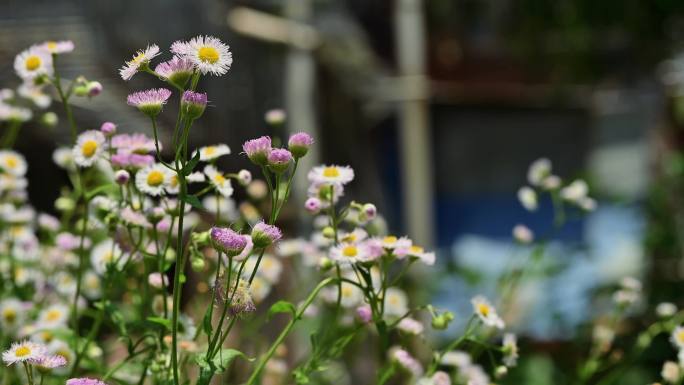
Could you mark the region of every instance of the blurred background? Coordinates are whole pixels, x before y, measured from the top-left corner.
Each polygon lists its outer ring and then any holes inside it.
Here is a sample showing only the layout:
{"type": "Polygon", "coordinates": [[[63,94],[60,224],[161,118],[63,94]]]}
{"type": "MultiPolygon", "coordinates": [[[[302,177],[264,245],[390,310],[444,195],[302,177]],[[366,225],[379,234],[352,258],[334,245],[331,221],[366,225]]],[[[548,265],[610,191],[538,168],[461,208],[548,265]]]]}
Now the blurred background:
{"type": "MultiPolygon", "coordinates": [[[[78,48],[61,63],[67,77],[83,74],[104,84],[103,95],[76,107],[81,127],[96,128],[105,120],[115,121],[121,130],[150,132],[147,120],[123,101],[130,91],[158,85],[154,79],[139,75],[124,83],[116,71],[136,50],[154,42],[164,50],[174,41],[202,34],[215,35],[231,46],[235,62],[226,77],[204,79],[199,87],[208,93],[212,107],[193,129],[191,140],[196,146],[225,141],[235,154],[222,160],[224,169],[251,168],[244,156],[236,156],[243,141],[266,133],[286,138],[289,132],[306,131],[316,136],[316,148],[306,167],[322,162],[351,165],[357,174],[346,195],[378,206],[392,232],[407,235],[438,252],[438,279],[422,286],[438,305],[460,313],[467,312],[470,295],[479,292],[494,295],[496,278],[527,251],[513,244],[510,229],[521,222],[549,241],[549,263],[561,267],[553,274],[526,282],[515,329],[537,342],[540,361],[554,352],[553,341],[568,339],[592,314],[592,293],[630,274],[644,279],[652,301],[677,300],[683,274],[684,168],[683,144],[684,110],[681,87],[684,82],[684,2],[677,0],[242,0],[158,0],[136,1],[74,0],[3,0],[0,4],[0,84],[8,88],[19,84],[12,68],[14,55],[33,43],[51,39],[72,39],[78,48]],[[542,200],[538,211],[529,214],[518,202],[515,192],[525,183],[528,164],[542,156],[551,159],[556,174],[569,181],[578,177],[586,179],[599,203],[595,212],[572,220],[551,235],[553,212],[551,201],[542,200]],[[289,119],[278,133],[264,123],[264,112],[274,108],[285,108],[289,119]]],[[[51,160],[52,149],[69,141],[66,123],[51,131],[37,126],[25,128],[17,146],[34,166],[29,171],[31,199],[39,209],[50,211],[60,191],[45,186],[63,183],[51,160]]],[[[291,236],[307,226],[309,219],[299,216],[307,181],[302,179],[287,218],[291,236]]],[[[169,135],[175,114],[167,112],[162,135],[169,135]]]]}

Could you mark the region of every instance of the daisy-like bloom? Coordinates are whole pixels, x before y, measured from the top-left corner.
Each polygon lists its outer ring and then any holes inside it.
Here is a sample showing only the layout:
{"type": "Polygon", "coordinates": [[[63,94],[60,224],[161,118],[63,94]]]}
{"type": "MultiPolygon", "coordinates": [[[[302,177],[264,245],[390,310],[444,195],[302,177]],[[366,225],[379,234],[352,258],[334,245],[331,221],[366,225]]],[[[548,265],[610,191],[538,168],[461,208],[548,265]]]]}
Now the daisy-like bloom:
{"type": "Polygon", "coordinates": [[[33,113],[30,109],[21,107],[2,104],[0,102],[0,121],[24,122],[29,121],[33,117],[33,113]]]}
{"type": "Polygon", "coordinates": [[[415,335],[419,335],[423,333],[424,327],[422,323],[412,318],[408,317],[403,319],[397,324],[397,328],[405,333],[415,335]]]}
{"type": "Polygon", "coordinates": [[[91,263],[95,272],[101,275],[104,275],[110,265],[118,269],[122,267],[125,262],[121,256],[123,254],[120,248],[112,239],[108,239],[94,246],[91,252],[91,263]]]}
{"type": "Polygon", "coordinates": [[[399,238],[393,235],[389,235],[382,238],[381,241],[383,248],[390,250],[396,250],[407,249],[411,247],[412,241],[406,237],[401,237],[399,238]]]}
{"type": "Polygon", "coordinates": [[[298,159],[305,156],[308,153],[309,149],[314,142],[313,138],[307,133],[303,132],[299,132],[291,135],[288,141],[288,148],[292,154],[295,159],[298,159]]]}
{"type": "Polygon", "coordinates": [[[205,174],[209,180],[209,181],[219,194],[226,198],[231,197],[234,191],[230,179],[226,177],[212,165],[207,165],[204,169],[205,174]]]}
{"type": "Polygon", "coordinates": [[[10,298],[0,302],[0,324],[4,330],[13,330],[22,325],[25,313],[25,310],[22,302],[14,298],[10,298]]]}
{"type": "Polygon", "coordinates": [[[17,88],[17,93],[24,98],[29,100],[39,108],[41,109],[45,109],[49,107],[52,101],[51,97],[43,91],[42,87],[36,86],[28,82],[26,82],[17,88]]]}
{"type": "Polygon", "coordinates": [[[423,368],[421,364],[405,350],[397,347],[392,347],[389,352],[391,359],[395,361],[399,366],[410,373],[415,377],[420,377],[423,373],[423,368]]]}
{"type": "Polygon", "coordinates": [[[215,249],[220,252],[224,253],[230,257],[240,254],[244,250],[247,245],[247,240],[245,235],[242,235],[228,228],[213,227],[210,231],[210,236],[215,249]]]}
{"type": "Polygon", "coordinates": [[[530,166],[528,170],[527,176],[528,182],[534,186],[540,186],[545,178],[549,176],[551,172],[552,165],[550,160],[546,158],[541,158],[534,161],[530,166]]]}
{"type": "Polygon", "coordinates": [[[222,156],[227,155],[231,153],[229,146],[223,143],[214,145],[202,147],[197,150],[200,155],[200,161],[208,162],[217,159],[222,156]]]}
{"type": "Polygon", "coordinates": [[[536,192],[531,188],[527,186],[523,186],[518,190],[517,195],[518,199],[524,208],[529,211],[533,211],[537,210],[538,206],[538,200],[536,192]]]}
{"type": "Polygon", "coordinates": [[[661,375],[664,380],[669,383],[673,384],[677,384],[681,378],[682,374],[680,366],[676,362],[670,361],[666,361],[663,366],[661,371],[661,375]]]}
{"type": "Polygon", "coordinates": [[[287,170],[291,161],[293,160],[292,154],[288,150],[284,149],[273,149],[269,154],[267,159],[268,161],[268,166],[270,170],[276,173],[282,173],[287,170]]]}
{"type": "Polygon", "coordinates": [[[171,172],[161,164],[154,164],[141,169],[136,173],[135,180],[136,187],[142,192],[148,195],[155,196],[163,195],[166,187],[171,183],[171,172]]]}
{"type": "Polygon", "coordinates": [[[341,242],[354,243],[360,242],[364,240],[368,237],[368,233],[360,227],[356,227],[352,232],[348,233],[340,232],[339,237],[341,242]]]}
{"type": "Polygon", "coordinates": [[[107,384],[101,381],[96,379],[86,378],[71,378],[66,381],[66,385],[107,385],[107,384]]]}
{"type": "Polygon", "coordinates": [[[204,112],[206,108],[208,102],[207,93],[197,92],[188,90],[183,93],[181,100],[181,110],[185,116],[191,119],[196,119],[200,117],[204,112]]]}
{"type": "Polygon", "coordinates": [[[51,76],[53,73],[53,61],[50,53],[38,46],[33,46],[17,55],[14,62],[14,68],[18,75],[20,77],[25,80],[33,79],[39,76],[46,75],[51,76]]]}
{"type": "Polygon", "coordinates": [[[76,164],[81,167],[90,167],[99,159],[101,154],[104,152],[106,145],[106,139],[100,131],[96,130],[88,130],[79,135],[77,141],[72,150],[73,159],[76,164]]]}
{"type": "Polygon", "coordinates": [[[165,88],[160,88],[156,89],[152,89],[136,92],[128,95],[127,100],[128,105],[138,108],[138,110],[151,117],[154,117],[162,111],[163,106],[168,100],[172,93],[171,91],[165,88]]]}
{"type": "Polygon", "coordinates": [[[408,299],[406,293],[402,290],[396,287],[388,288],[385,294],[385,315],[392,316],[397,316],[399,317],[405,315],[408,311],[408,299]]]}
{"type": "Polygon", "coordinates": [[[11,345],[10,349],[2,353],[2,359],[8,366],[16,363],[33,362],[43,357],[46,353],[47,349],[44,345],[29,341],[24,341],[20,342],[16,342],[11,345]]]}
{"type": "Polygon", "coordinates": [[[567,186],[561,189],[560,194],[562,198],[566,200],[574,203],[578,203],[587,196],[588,192],[588,186],[586,182],[582,180],[575,180],[567,186]]]}
{"type": "Polygon", "coordinates": [[[365,245],[361,245],[352,243],[341,243],[331,248],[330,253],[330,258],[335,261],[346,264],[351,264],[359,262],[366,262],[368,259],[368,254],[365,245]]]}
{"type": "Polygon", "coordinates": [[[531,243],[534,239],[534,233],[527,226],[520,224],[513,227],[512,233],[514,238],[517,242],[523,244],[527,244],[531,243]]]}
{"type": "Polygon", "coordinates": [[[53,152],[52,157],[54,163],[61,168],[69,170],[74,168],[75,164],[74,162],[74,158],[72,149],[65,147],[59,147],[53,152]]]}
{"type": "Polygon", "coordinates": [[[436,257],[434,252],[427,252],[423,247],[416,245],[412,245],[405,249],[396,249],[395,254],[401,259],[407,256],[418,259],[426,265],[431,266],[435,264],[436,257]]]}
{"type": "Polygon", "coordinates": [[[111,159],[111,163],[113,167],[118,168],[127,168],[138,169],[144,167],[153,165],[155,162],[155,158],[151,155],[143,155],[135,153],[130,153],[120,150],[116,154],[112,154],[111,159]]]}
{"type": "Polygon", "coordinates": [[[51,54],[58,54],[69,53],[74,50],[74,43],[69,40],[64,40],[60,41],[47,41],[40,45],[40,47],[51,54]]]}
{"type": "Polygon", "coordinates": [[[125,207],[120,213],[120,216],[123,222],[130,226],[146,228],[151,228],[151,225],[143,213],[136,211],[129,207],[125,207]]]}
{"type": "Polygon", "coordinates": [[[252,230],[251,237],[253,241],[255,247],[259,248],[263,248],[268,246],[281,239],[282,235],[281,230],[277,227],[273,225],[269,225],[262,221],[261,221],[255,225],[252,230]]]}
{"type": "Polygon", "coordinates": [[[67,361],[65,357],[61,355],[46,355],[34,361],[36,365],[41,369],[52,369],[62,367],[67,365],[67,361]]]}
{"type": "Polygon", "coordinates": [[[343,185],[351,182],[354,178],[354,172],[352,168],[348,166],[328,165],[314,167],[308,174],[308,178],[310,182],[325,184],[336,184],[343,185]]]}
{"type": "Polygon", "coordinates": [[[164,275],[158,272],[156,272],[148,275],[148,282],[150,286],[155,288],[160,289],[168,285],[168,278],[164,275]]]}
{"type": "Polygon", "coordinates": [[[517,339],[515,334],[510,333],[506,333],[503,337],[502,347],[503,357],[503,361],[506,366],[511,367],[515,366],[519,355],[518,352],[517,339]]]}
{"type": "Polygon", "coordinates": [[[307,195],[311,198],[315,198],[319,200],[322,209],[328,208],[332,204],[336,204],[340,197],[344,195],[344,187],[341,185],[328,184],[324,183],[313,182],[309,187],[307,191],[307,195]]]}
{"type": "Polygon", "coordinates": [[[45,328],[50,328],[50,329],[65,325],[67,323],[69,315],[69,307],[59,304],[54,304],[40,312],[38,317],[38,321],[41,326],[45,328]]]}
{"type": "Polygon", "coordinates": [[[131,60],[126,62],[119,72],[123,80],[130,80],[139,70],[143,65],[148,65],[151,59],[159,55],[159,47],[155,44],[153,44],[142,50],[137,51],[133,56],[131,60]]]}
{"type": "Polygon", "coordinates": [[[250,160],[257,165],[264,166],[268,164],[268,156],[272,150],[271,143],[271,138],[267,136],[262,136],[262,137],[246,141],[243,145],[243,150],[247,155],[250,160]]]}
{"type": "Polygon", "coordinates": [[[675,327],[671,334],[671,340],[674,345],[679,349],[684,349],[684,327],[680,325],[680,326],[675,327]]]}
{"type": "Polygon", "coordinates": [[[58,230],[61,225],[59,219],[51,215],[44,213],[40,213],[37,218],[38,226],[42,229],[54,232],[58,230]]]}
{"type": "Polygon", "coordinates": [[[86,297],[92,300],[100,298],[102,293],[102,284],[100,276],[93,271],[89,270],[90,271],[85,272],[82,279],[83,293],[86,297]]]}
{"type": "Polygon", "coordinates": [[[179,86],[183,87],[193,74],[195,68],[194,64],[190,59],[174,56],[171,60],[158,64],[155,69],[156,73],[163,78],[179,86]]]}
{"type": "MultiPolygon", "coordinates": [[[[112,137],[112,147],[121,152],[144,155],[151,153],[157,150],[154,140],[141,133],[136,133],[134,134],[120,134],[112,137]]],[[[162,143],[159,143],[160,151],[162,148],[162,143]]]]}
{"type": "Polygon", "coordinates": [[[186,181],[189,183],[202,183],[206,181],[206,178],[204,173],[199,171],[197,171],[190,174],[186,177],[186,181]]]}
{"type": "Polygon", "coordinates": [[[324,293],[324,299],[329,303],[336,303],[339,295],[341,298],[341,305],[345,308],[356,308],[363,300],[363,291],[355,285],[347,282],[342,282],[340,289],[342,291],[338,293],[338,287],[330,287],[324,293]]]}
{"type": "Polygon", "coordinates": [[[541,184],[541,188],[548,191],[558,189],[561,185],[562,181],[561,178],[555,175],[550,175],[548,176],[542,180],[541,184]]]}
{"type": "Polygon", "coordinates": [[[267,282],[263,277],[256,275],[249,288],[250,293],[254,302],[259,303],[266,299],[270,293],[272,289],[272,285],[267,282]]]}
{"type": "Polygon", "coordinates": [[[27,163],[25,159],[22,155],[17,152],[10,150],[0,150],[0,169],[9,174],[16,177],[20,177],[25,175],[27,170],[27,163]]]}
{"type": "Polygon", "coordinates": [[[491,305],[487,299],[481,296],[475,296],[471,301],[473,306],[474,312],[486,326],[494,327],[500,329],[504,329],[504,322],[498,315],[495,308],[491,305]]]}
{"type": "Polygon", "coordinates": [[[674,303],[664,302],[657,305],[655,311],[658,316],[662,318],[668,318],[674,315],[677,311],[677,307],[674,303]]]}
{"type": "Polygon", "coordinates": [[[178,56],[191,60],[202,74],[210,73],[214,75],[223,75],[229,70],[233,60],[228,46],[215,37],[209,36],[198,36],[187,42],[179,41],[174,42],[171,47],[171,51],[178,56]]]}
{"type": "MultiPolygon", "coordinates": [[[[283,268],[282,262],[277,258],[271,255],[265,254],[262,259],[257,274],[266,280],[270,284],[275,284],[279,281],[283,268]]],[[[258,256],[254,256],[249,259],[245,265],[244,271],[249,272],[253,271],[258,260],[258,256]]]]}

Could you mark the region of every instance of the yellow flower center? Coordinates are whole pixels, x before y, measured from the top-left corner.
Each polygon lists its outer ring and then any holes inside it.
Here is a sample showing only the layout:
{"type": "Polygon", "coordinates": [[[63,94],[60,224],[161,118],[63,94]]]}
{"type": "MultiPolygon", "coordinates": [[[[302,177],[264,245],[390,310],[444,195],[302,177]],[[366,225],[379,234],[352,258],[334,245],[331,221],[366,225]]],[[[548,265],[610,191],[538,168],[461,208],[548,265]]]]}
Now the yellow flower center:
{"type": "Polygon", "coordinates": [[[216,174],[213,179],[217,183],[215,184],[221,185],[225,182],[225,178],[224,176],[220,174],[216,174]]]}
{"type": "Polygon", "coordinates": [[[111,252],[106,252],[108,253],[104,254],[102,260],[106,263],[108,263],[112,261],[113,259],[113,253],[111,252]]]}
{"type": "Polygon", "coordinates": [[[336,167],[325,167],[323,171],[323,175],[326,177],[331,177],[329,178],[338,177],[340,174],[339,169],[336,167]]]}
{"type": "Polygon", "coordinates": [[[357,247],[351,245],[343,248],[342,252],[344,256],[349,257],[355,257],[358,253],[357,247]]]}
{"type": "Polygon", "coordinates": [[[97,150],[99,145],[98,144],[95,140],[88,140],[83,143],[82,148],[82,155],[88,158],[92,157],[95,153],[97,150]]]}
{"type": "Polygon", "coordinates": [[[17,314],[15,310],[13,309],[5,309],[3,312],[3,318],[9,323],[13,323],[16,319],[17,314]]]}
{"type": "Polygon", "coordinates": [[[50,342],[54,337],[54,336],[51,332],[47,331],[45,331],[41,333],[41,338],[42,336],[43,341],[48,342],[50,342]]]}
{"type": "Polygon", "coordinates": [[[383,238],[383,243],[388,244],[392,244],[396,242],[398,240],[396,236],[387,236],[383,238]]]}
{"type": "Polygon", "coordinates": [[[30,348],[25,346],[22,346],[15,350],[15,356],[19,357],[23,357],[27,356],[31,354],[31,350],[30,348]]]}
{"type": "Polygon", "coordinates": [[[41,64],[41,58],[35,55],[32,55],[27,58],[25,62],[25,66],[28,71],[34,71],[39,68],[41,64]]]}
{"type": "Polygon", "coordinates": [[[5,161],[6,166],[11,169],[13,169],[17,167],[18,163],[18,159],[14,156],[8,156],[5,161]]]}
{"type": "Polygon", "coordinates": [[[169,183],[172,188],[175,188],[178,184],[178,180],[177,175],[172,175],[169,183]]]}
{"type": "Polygon", "coordinates": [[[204,150],[206,156],[211,156],[215,154],[216,152],[216,147],[212,146],[208,146],[210,147],[206,147],[204,150]]]}
{"type": "Polygon", "coordinates": [[[490,313],[491,311],[490,307],[486,304],[479,304],[478,306],[478,310],[483,316],[487,317],[490,313]]]}
{"type": "Polygon", "coordinates": [[[59,319],[61,315],[61,312],[58,310],[55,309],[48,311],[46,315],[46,320],[51,321],[55,321],[59,319]]]}
{"type": "Polygon", "coordinates": [[[388,299],[389,304],[394,305],[398,305],[399,303],[399,298],[396,296],[390,296],[388,299]]]}
{"type": "Polygon", "coordinates": [[[49,50],[55,50],[57,47],[57,43],[54,41],[48,41],[46,45],[49,50]]]}
{"type": "Polygon", "coordinates": [[[138,64],[141,62],[142,62],[145,57],[145,56],[144,52],[139,52],[132,60],[127,63],[130,64],[138,64]]]}
{"type": "Polygon", "coordinates": [[[424,252],[424,249],[422,247],[413,245],[415,246],[413,246],[410,247],[410,250],[412,253],[419,254],[424,252]]]}
{"type": "Polygon", "coordinates": [[[351,286],[343,286],[342,289],[342,296],[346,298],[352,296],[353,292],[353,290],[351,286]]]}
{"type": "Polygon", "coordinates": [[[683,330],[679,332],[678,331],[677,337],[678,341],[683,342],[684,342],[684,330],[683,330]]]}
{"type": "Polygon", "coordinates": [[[160,185],[164,182],[164,175],[161,171],[155,170],[153,170],[148,174],[147,179],[147,184],[151,186],[156,187],[160,185]]]}
{"type": "Polygon", "coordinates": [[[219,59],[219,55],[218,51],[213,47],[206,46],[202,47],[198,50],[198,56],[201,61],[211,63],[211,64],[216,63],[219,59]]]}
{"type": "Polygon", "coordinates": [[[357,236],[354,234],[347,234],[342,240],[346,242],[355,242],[357,240],[357,236]]]}

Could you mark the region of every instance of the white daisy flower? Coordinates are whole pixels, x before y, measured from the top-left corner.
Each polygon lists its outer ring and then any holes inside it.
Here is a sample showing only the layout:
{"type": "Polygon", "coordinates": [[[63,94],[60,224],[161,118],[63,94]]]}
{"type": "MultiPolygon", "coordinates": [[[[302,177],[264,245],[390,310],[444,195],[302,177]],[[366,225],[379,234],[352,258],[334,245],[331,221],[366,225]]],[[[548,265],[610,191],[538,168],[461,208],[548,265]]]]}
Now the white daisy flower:
{"type": "Polygon", "coordinates": [[[401,237],[399,238],[393,235],[389,235],[380,239],[383,248],[392,250],[397,249],[406,249],[411,248],[412,242],[409,238],[405,237],[401,237]]]}
{"type": "MultiPolygon", "coordinates": [[[[261,260],[257,274],[266,280],[270,284],[275,284],[278,282],[283,269],[283,266],[280,260],[269,254],[265,254],[261,260]]],[[[248,259],[245,266],[244,271],[249,272],[253,271],[254,267],[256,266],[257,256],[253,256],[248,259]]]]}
{"type": "Polygon", "coordinates": [[[61,304],[54,304],[41,311],[38,317],[38,321],[41,326],[45,328],[54,328],[66,325],[69,317],[69,308],[61,304]]]}
{"type": "Polygon", "coordinates": [[[308,180],[314,183],[335,184],[345,185],[354,179],[354,172],[352,168],[348,166],[342,166],[332,165],[328,166],[324,165],[315,167],[308,173],[308,180]]]}
{"type": "Polygon", "coordinates": [[[681,326],[677,326],[672,332],[671,335],[671,340],[674,345],[678,348],[680,349],[684,349],[684,327],[680,325],[681,326]]]}
{"type": "Polygon", "coordinates": [[[86,297],[92,300],[100,298],[102,291],[102,286],[101,279],[99,275],[92,271],[87,271],[83,276],[83,282],[82,280],[83,288],[83,292],[86,297]]]}
{"type": "Polygon", "coordinates": [[[519,201],[524,208],[529,211],[533,211],[537,210],[538,206],[538,200],[536,192],[531,188],[527,186],[523,186],[518,190],[517,195],[519,201]]]}
{"type": "Polygon", "coordinates": [[[113,240],[109,239],[100,243],[94,247],[91,252],[91,261],[93,268],[98,274],[102,275],[106,272],[109,265],[116,263],[116,268],[121,268],[124,264],[124,258],[122,258],[122,252],[119,246],[113,240]]]}
{"type": "Polygon", "coordinates": [[[73,275],[68,273],[65,271],[60,271],[53,275],[50,280],[55,287],[55,289],[58,293],[62,295],[71,297],[75,293],[77,284],[76,280],[73,275]]]}
{"type": "Polygon", "coordinates": [[[67,147],[60,147],[55,149],[52,155],[53,162],[61,168],[66,169],[73,169],[75,164],[74,162],[74,158],[72,149],[67,147]]]}
{"type": "MultiPolygon", "coordinates": [[[[436,257],[434,252],[429,252],[425,251],[423,247],[416,245],[412,245],[405,251],[405,255],[410,256],[408,257],[416,258],[425,264],[431,266],[435,264],[436,257]]],[[[401,257],[403,256],[397,250],[397,253],[401,257]]]]}
{"type": "Polygon", "coordinates": [[[561,189],[560,194],[562,198],[568,201],[578,203],[586,197],[588,193],[588,186],[586,182],[582,180],[576,180],[567,186],[561,189]]]}
{"type": "Polygon", "coordinates": [[[197,171],[190,174],[186,177],[186,181],[189,183],[202,183],[206,181],[206,179],[204,173],[199,171],[197,171]]]}
{"type": "Polygon", "coordinates": [[[250,286],[249,290],[252,298],[256,304],[264,300],[269,294],[271,290],[271,285],[263,278],[256,275],[250,286]]]}
{"type": "Polygon", "coordinates": [[[68,39],[64,41],[47,41],[39,46],[51,54],[60,54],[72,52],[74,49],[74,43],[68,39]]]}
{"type": "Polygon", "coordinates": [[[67,362],[67,367],[56,368],[51,371],[57,374],[66,374],[69,368],[69,364],[71,364],[75,358],[75,354],[72,350],[67,343],[61,340],[54,340],[49,343],[47,347],[49,354],[59,355],[65,358],[67,362]]]}
{"type": "Polygon", "coordinates": [[[27,163],[25,159],[22,155],[15,151],[9,150],[0,150],[0,168],[5,172],[11,175],[16,177],[20,177],[25,175],[27,170],[27,163]]]}
{"type": "Polygon", "coordinates": [[[154,164],[145,167],[136,173],[135,180],[136,187],[143,193],[153,196],[163,195],[166,188],[170,186],[172,175],[170,171],[161,164],[154,164]]]}
{"type": "Polygon", "coordinates": [[[3,360],[8,366],[18,362],[34,361],[42,357],[47,353],[47,349],[44,345],[29,341],[24,341],[20,342],[16,342],[12,344],[9,350],[3,352],[2,357],[3,360]]]}
{"type": "Polygon", "coordinates": [[[345,264],[351,264],[359,262],[364,262],[368,260],[369,254],[367,249],[365,245],[361,245],[353,243],[341,243],[331,248],[330,253],[330,258],[335,261],[345,264]]]}
{"type": "Polygon", "coordinates": [[[204,209],[208,212],[213,214],[220,213],[221,217],[231,222],[237,220],[239,217],[239,212],[236,206],[235,201],[231,198],[225,198],[222,196],[217,197],[209,195],[210,196],[205,196],[202,200],[202,205],[204,209]]]}
{"type": "Polygon", "coordinates": [[[2,325],[3,330],[14,330],[19,326],[23,324],[24,317],[25,313],[24,308],[22,302],[14,298],[4,299],[0,304],[0,325],[2,325]]]}
{"type": "Polygon", "coordinates": [[[199,151],[201,161],[209,161],[214,160],[222,156],[227,155],[231,153],[229,146],[225,144],[217,144],[215,145],[207,146],[199,148],[196,152],[199,151]]]}
{"type": "Polygon", "coordinates": [[[484,324],[491,327],[495,327],[502,330],[504,326],[504,322],[498,315],[495,308],[491,305],[487,299],[481,296],[475,296],[471,301],[473,306],[474,312],[481,320],[484,324]]]}
{"type": "Polygon", "coordinates": [[[204,169],[205,174],[209,180],[209,181],[214,187],[222,196],[227,198],[233,195],[233,191],[232,185],[229,178],[227,178],[219,171],[212,165],[207,165],[204,169]]]}
{"type": "Polygon", "coordinates": [[[368,233],[361,228],[356,227],[352,232],[346,233],[342,232],[338,235],[341,242],[352,243],[357,243],[364,240],[368,237],[368,233]]]}
{"type": "Polygon", "coordinates": [[[395,287],[391,287],[386,290],[385,297],[385,315],[392,316],[401,316],[405,315],[408,311],[408,299],[406,293],[402,290],[395,287]]]}
{"type": "Polygon", "coordinates": [[[43,49],[37,46],[33,46],[17,55],[14,62],[14,68],[20,78],[25,79],[25,80],[34,78],[43,75],[51,76],[53,73],[53,62],[50,53],[43,49]]]}
{"type": "Polygon", "coordinates": [[[409,317],[403,319],[397,324],[397,328],[403,332],[409,334],[415,335],[419,335],[423,333],[424,329],[423,324],[419,321],[409,317]]]}
{"type": "Polygon", "coordinates": [[[190,59],[202,74],[210,73],[214,75],[223,75],[229,70],[232,64],[232,54],[229,50],[229,47],[218,39],[211,36],[198,36],[187,42],[179,41],[174,42],[171,47],[171,51],[178,56],[190,59]]]}
{"type": "Polygon", "coordinates": [[[159,55],[159,47],[155,44],[153,44],[142,50],[136,52],[131,60],[126,62],[119,72],[123,80],[130,80],[138,71],[143,64],[148,64],[151,59],[159,55]]]}
{"type": "Polygon", "coordinates": [[[74,147],[73,146],[72,154],[74,161],[79,167],[90,167],[96,162],[104,151],[106,143],[106,138],[99,130],[89,130],[80,134],[74,147]]]}
{"type": "Polygon", "coordinates": [[[534,161],[529,167],[527,175],[528,182],[534,186],[540,186],[545,178],[549,176],[551,172],[552,165],[550,160],[546,158],[541,158],[534,161]]]}
{"type": "Polygon", "coordinates": [[[44,92],[42,88],[34,85],[30,83],[24,83],[19,86],[17,90],[18,94],[24,98],[29,100],[39,108],[42,109],[46,109],[51,105],[52,99],[49,95],[44,92]]]}

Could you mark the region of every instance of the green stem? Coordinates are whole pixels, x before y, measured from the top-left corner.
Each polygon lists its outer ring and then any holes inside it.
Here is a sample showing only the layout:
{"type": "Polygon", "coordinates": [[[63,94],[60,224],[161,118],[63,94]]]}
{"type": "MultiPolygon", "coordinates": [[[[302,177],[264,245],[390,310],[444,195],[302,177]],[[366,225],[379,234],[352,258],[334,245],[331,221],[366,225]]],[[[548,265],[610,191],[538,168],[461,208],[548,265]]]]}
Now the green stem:
{"type": "Polygon", "coordinates": [[[288,335],[298,320],[300,320],[307,307],[312,303],[322,288],[338,279],[334,278],[327,278],[320,282],[309,295],[304,303],[299,308],[287,325],[273,343],[267,352],[259,361],[255,369],[252,373],[246,384],[251,385],[255,384],[264,368],[279,346],[288,335]]]}

